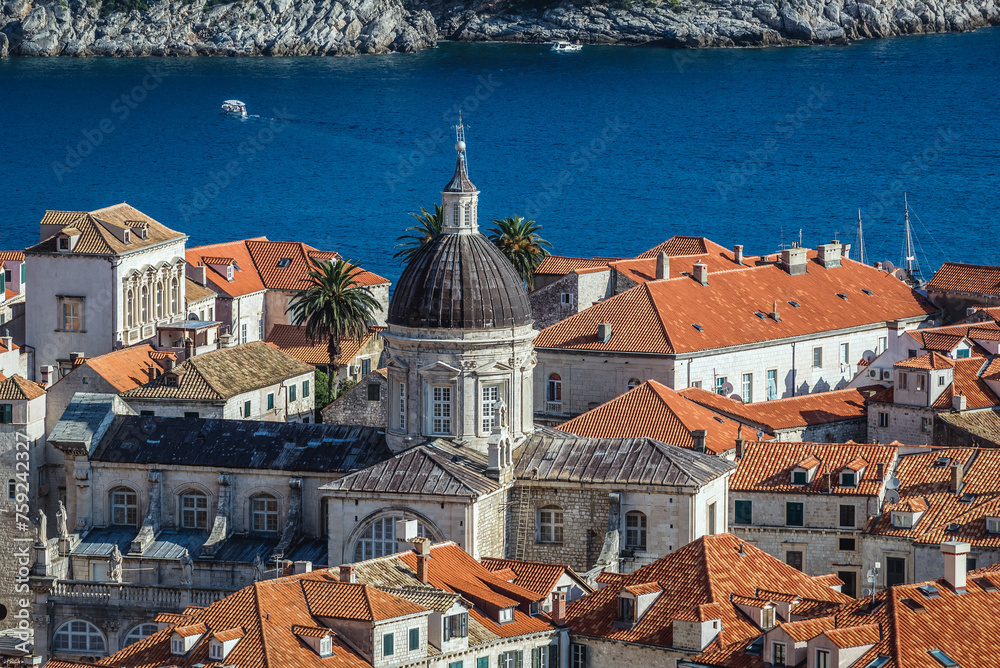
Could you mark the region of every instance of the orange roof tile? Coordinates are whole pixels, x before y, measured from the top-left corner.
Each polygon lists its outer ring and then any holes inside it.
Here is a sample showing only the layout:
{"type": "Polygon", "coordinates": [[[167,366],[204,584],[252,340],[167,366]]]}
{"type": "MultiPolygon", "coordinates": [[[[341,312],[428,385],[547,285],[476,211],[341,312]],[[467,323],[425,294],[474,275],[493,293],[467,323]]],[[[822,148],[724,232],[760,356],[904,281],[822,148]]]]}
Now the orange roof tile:
{"type": "Polygon", "coordinates": [[[264,290],[264,285],[246,246],[247,240],[220,243],[186,249],[186,261],[193,266],[207,265],[206,259],[213,259],[222,257],[235,259],[235,264],[232,281],[228,281],[226,276],[216,271],[210,267],[206,267],[206,278],[212,288],[223,295],[230,297],[237,297],[264,290]]]}
{"type": "Polygon", "coordinates": [[[588,268],[607,269],[609,263],[618,260],[619,258],[604,257],[580,258],[561,256],[547,255],[535,270],[535,275],[549,275],[560,276],[568,274],[576,270],[588,268]]]}
{"type": "MultiPolygon", "coordinates": [[[[306,328],[302,326],[276,324],[271,328],[266,340],[286,354],[305,363],[315,365],[329,365],[329,356],[327,347],[328,337],[324,336],[313,341],[306,334],[306,328]]],[[[346,337],[341,340],[341,353],[337,361],[338,365],[342,366],[350,363],[367,344],[375,337],[379,335],[383,328],[371,328],[366,336],[360,341],[354,337],[346,337]]]]}
{"type": "Polygon", "coordinates": [[[747,443],[737,469],[730,479],[729,486],[731,491],[749,491],[775,493],[788,492],[799,494],[822,494],[823,474],[836,472],[845,468],[847,464],[861,457],[868,463],[865,474],[855,487],[840,487],[838,475],[831,476],[831,494],[878,496],[884,482],[875,478],[875,464],[883,462],[887,472],[897,453],[897,447],[889,445],[822,444],[816,443],[783,443],[772,441],[747,443]],[[792,485],[792,468],[814,462],[819,467],[809,485],[792,485]]]}
{"type": "MultiPolygon", "coordinates": [[[[132,389],[149,382],[149,369],[152,364],[157,373],[163,373],[159,363],[161,359],[158,351],[148,344],[140,344],[95,357],[86,358],[81,366],[75,366],[70,373],[84,373],[81,369],[88,368],[107,382],[119,393],[132,389]]],[[[57,383],[63,381],[62,377],[57,383]]]]}
{"type": "Polygon", "coordinates": [[[0,250],[0,261],[24,261],[24,252],[17,250],[0,250]]]}
{"type": "Polygon", "coordinates": [[[231,629],[220,631],[213,634],[214,637],[221,642],[226,642],[242,638],[245,634],[243,627],[237,627],[231,629]]]}
{"type": "Polygon", "coordinates": [[[204,622],[202,622],[180,627],[175,627],[173,630],[174,633],[182,637],[188,637],[198,635],[204,635],[207,631],[207,627],[204,622]]]}
{"type": "Polygon", "coordinates": [[[535,341],[535,347],[660,354],[700,351],[861,326],[902,318],[926,316],[938,312],[930,303],[899,280],[873,268],[845,259],[840,268],[826,269],[816,262],[809,261],[806,274],[792,276],[774,264],[710,273],[707,286],[687,277],[647,282],[594,305],[542,330],[535,341]],[[611,322],[613,334],[608,342],[597,341],[597,328],[602,322],[611,322]],[[767,317],[777,297],[780,321],[767,317]]]}
{"type": "MultiPolygon", "coordinates": [[[[300,242],[287,242],[256,239],[245,242],[263,283],[268,289],[291,290],[301,290],[308,286],[309,282],[308,272],[316,268],[319,262],[341,259],[340,254],[323,252],[300,242]]],[[[354,278],[359,285],[374,285],[390,282],[371,272],[363,270],[354,278]]]]}
{"type": "Polygon", "coordinates": [[[926,286],[926,290],[938,290],[980,294],[993,296],[1000,295],[1000,267],[950,262],[945,262],[932,278],[926,286]]]}
{"type": "Polygon", "coordinates": [[[323,638],[333,634],[331,629],[323,627],[296,625],[292,625],[292,633],[300,637],[323,638]]]}
{"type": "Polygon", "coordinates": [[[312,614],[317,617],[347,619],[369,621],[378,621],[427,612],[428,608],[403,598],[397,597],[365,584],[315,581],[303,580],[302,586],[312,614]]]}
{"type": "Polygon", "coordinates": [[[855,471],[859,471],[863,469],[867,466],[867,461],[862,457],[858,457],[845,465],[845,468],[851,470],[855,471]]]}
{"type": "Polygon", "coordinates": [[[586,437],[609,438],[648,437],[668,444],[691,449],[694,443],[692,430],[707,429],[706,448],[709,453],[718,454],[734,449],[739,430],[739,423],[720,417],[713,412],[685,398],[675,391],[656,381],[649,380],[621,395],[559,426],[560,430],[586,437]]]}
{"type": "Polygon", "coordinates": [[[650,582],[644,583],[623,586],[623,589],[628,592],[637,596],[662,592],[663,588],[661,584],[657,582],[650,582]]]}
{"type": "Polygon", "coordinates": [[[513,581],[518,585],[540,596],[548,596],[555,588],[558,582],[565,572],[569,574],[586,590],[591,589],[572,569],[565,565],[531,561],[487,557],[483,557],[480,561],[485,568],[505,580],[504,572],[510,570],[515,576],[513,581]]]}
{"type": "Polygon", "coordinates": [[[925,370],[951,368],[955,365],[955,361],[937,352],[929,352],[922,355],[901,360],[894,365],[899,368],[925,370]]]}
{"type": "Polygon", "coordinates": [[[808,470],[818,466],[822,462],[815,456],[811,454],[804,459],[798,462],[796,465],[799,468],[807,469],[808,470]]]}
{"type": "Polygon", "coordinates": [[[203,256],[201,259],[204,264],[209,265],[216,265],[227,266],[236,264],[236,260],[232,257],[210,256],[203,256]]]}

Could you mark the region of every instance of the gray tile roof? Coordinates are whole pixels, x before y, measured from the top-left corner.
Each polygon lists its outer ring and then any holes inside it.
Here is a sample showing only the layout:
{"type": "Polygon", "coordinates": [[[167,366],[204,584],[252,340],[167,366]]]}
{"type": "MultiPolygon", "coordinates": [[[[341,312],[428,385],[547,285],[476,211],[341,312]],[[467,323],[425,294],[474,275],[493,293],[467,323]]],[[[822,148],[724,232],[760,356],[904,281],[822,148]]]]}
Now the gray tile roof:
{"type": "Polygon", "coordinates": [[[101,439],[118,414],[131,414],[135,412],[114,394],[76,393],[63,413],[60,420],[49,434],[47,441],[62,449],[89,453],[101,439]]]}
{"type": "Polygon", "coordinates": [[[646,438],[586,438],[548,428],[539,428],[515,453],[515,477],[559,482],[631,484],[699,487],[735,469],[733,463],[715,456],[691,451],[646,438]]]}
{"type": "Polygon", "coordinates": [[[92,461],[164,465],[184,465],[217,468],[245,468],[313,472],[344,472],[371,466],[392,456],[385,443],[384,434],[372,427],[186,418],[182,419],[156,416],[117,416],[91,455],[92,461]]]}

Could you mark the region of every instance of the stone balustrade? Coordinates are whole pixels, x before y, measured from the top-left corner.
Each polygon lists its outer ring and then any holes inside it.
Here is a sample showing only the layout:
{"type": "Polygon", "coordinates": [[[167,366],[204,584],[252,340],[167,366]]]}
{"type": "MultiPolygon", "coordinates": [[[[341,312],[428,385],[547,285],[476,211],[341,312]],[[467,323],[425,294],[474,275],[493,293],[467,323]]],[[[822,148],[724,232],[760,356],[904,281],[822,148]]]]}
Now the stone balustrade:
{"type": "Polygon", "coordinates": [[[151,608],[166,612],[173,610],[180,611],[190,605],[206,606],[230,594],[234,590],[221,588],[192,588],[164,585],[150,585],[130,583],[117,583],[82,581],[59,581],[54,583],[48,597],[51,601],[61,604],[74,604],[99,602],[103,605],[122,607],[151,608]]]}

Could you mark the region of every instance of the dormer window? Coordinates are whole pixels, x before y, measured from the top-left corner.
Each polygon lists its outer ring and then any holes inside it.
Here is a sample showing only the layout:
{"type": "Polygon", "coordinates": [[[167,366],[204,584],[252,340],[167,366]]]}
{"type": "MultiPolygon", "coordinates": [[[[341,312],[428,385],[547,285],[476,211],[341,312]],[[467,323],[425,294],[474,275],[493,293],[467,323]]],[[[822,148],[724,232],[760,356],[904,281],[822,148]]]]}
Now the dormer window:
{"type": "Polygon", "coordinates": [[[807,472],[803,470],[794,470],[792,476],[792,485],[806,485],[808,476],[807,472]]]}
{"type": "Polygon", "coordinates": [[[123,243],[128,244],[132,243],[131,242],[130,238],[131,236],[130,231],[126,229],[123,234],[123,243]]]}
{"type": "Polygon", "coordinates": [[[285,257],[286,258],[280,258],[277,264],[277,268],[286,268],[290,266],[293,259],[285,257]]]}
{"type": "Polygon", "coordinates": [[[623,597],[619,597],[619,611],[618,622],[631,625],[635,620],[635,599],[623,597]]]}
{"type": "Polygon", "coordinates": [[[183,638],[176,637],[171,640],[171,653],[174,655],[181,655],[185,654],[185,643],[183,638]]]}
{"type": "Polygon", "coordinates": [[[911,529],[913,526],[913,514],[906,512],[897,512],[892,514],[892,524],[894,528],[911,529]]]}
{"type": "Polygon", "coordinates": [[[514,606],[509,607],[499,609],[498,621],[502,624],[514,621],[514,606]]]}
{"type": "Polygon", "coordinates": [[[762,611],[762,622],[761,624],[762,628],[767,629],[773,628],[775,625],[775,611],[773,607],[769,608],[764,608],[762,611]]]}
{"type": "Polygon", "coordinates": [[[233,265],[227,265],[226,275],[227,281],[232,282],[234,279],[234,274],[233,265]]]}
{"type": "Polygon", "coordinates": [[[223,646],[221,642],[215,641],[213,640],[210,645],[209,655],[211,659],[219,661],[223,660],[223,646]]]}
{"type": "Polygon", "coordinates": [[[172,387],[178,387],[178,376],[175,374],[166,374],[164,377],[164,385],[172,387]]]}
{"type": "Polygon", "coordinates": [[[988,533],[993,534],[1000,534],[1000,517],[987,517],[986,522],[986,528],[988,533]]]}
{"type": "Polygon", "coordinates": [[[63,251],[70,251],[70,241],[68,236],[63,236],[58,238],[58,250],[63,251]]]}
{"type": "Polygon", "coordinates": [[[855,472],[851,471],[846,471],[841,473],[841,477],[840,484],[843,487],[855,487],[857,483],[856,480],[856,476],[855,472]]]}
{"type": "Polygon", "coordinates": [[[329,635],[321,639],[319,653],[320,657],[324,658],[329,657],[333,655],[333,647],[332,636],[329,635]]]}

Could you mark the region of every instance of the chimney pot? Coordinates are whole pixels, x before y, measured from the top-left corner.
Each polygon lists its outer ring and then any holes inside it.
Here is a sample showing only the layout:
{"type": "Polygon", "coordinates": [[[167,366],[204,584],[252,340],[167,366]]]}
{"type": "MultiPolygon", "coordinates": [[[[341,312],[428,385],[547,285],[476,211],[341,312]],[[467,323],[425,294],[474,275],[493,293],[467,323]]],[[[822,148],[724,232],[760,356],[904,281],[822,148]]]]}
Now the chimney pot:
{"type": "Polygon", "coordinates": [[[353,565],[341,565],[339,568],[339,578],[340,582],[349,583],[355,582],[355,573],[353,565]]]}
{"type": "Polygon", "coordinates": [[[967,566],[966,557],[970,549],[969,543],[957,541],[946,541],[941,544],[940,548],[944,558],[944,578],[951,589],[957,593],[964,593],[966,589],[967,566]]]}
{"type": "Polygon", "coordinates": [[[885,480],[885,462],[876,462],[876,479],[880,481],[885,480]]]}
{"type": "Polygon", "coordinates": [[[734,245],[734,257],[735,263],[739,265],[743,265],[743,257],[744,245],[734,245]]]}
{"type": "Polygon", "coordinates": [[[707,430],[705,429],[692,430],[693,446],[693,450],[696,452],[706,452],[707,430]]]}
{"type": "Polygon", "coordinates": [[[824,472],[822,479],[822,486],[821,488],[822,492],[828,493],[832,491],[832,472],[824,472]]]}
{"type": "Polygon", "coordinates": [[[843,246],[842,257],[849,260],[849,256],[851,248],[851,244],[844,244],[843,246]]]}
{"type": "Polygon", "coordinates": [[[964,470],[960,462],[955,462],[951,465],[950,492],[954,494],[958,494],[962,487],[964,470]]]}
{"type": "Polygon", "coordinates": [[[669,277],[670,265],[670,257],[664,252],[660,252],[657,258],[656,269],[656,279],[663,279],[669,277]]]}
{"type": "Polygon", "coordinates": [[[807,270],[806,266],[808,257],[806,249],[793,244],[793,247],[785,250],[781,253],[782,262],[786,271],[791,275],[798,275],[805,274],[807,270]]]}
{"type": "Polygon", "coordinates": [[[965,411],[967,408],[967,399],[965,395],[959,394],[955,394],[952,398],[952,408],[957,411],[965,411]]]}
{"type": "Polygon", "coordinates": [[[818,258],[823,267],[828,269],[841,266],[842,250],[842,244],[835,242],[818,246],[818,258]]]}
{"type": "Polygon", "coordinates": [[[418,537],[413,542],[417,556],[416,578],[423,584],[429,584],[429,561],[431,560],[430,551],[430,539],[418,537]]]}
{"type": "Polygon", "coordinates": [[[737,460],[742,459],[744,451],[745,445],[745,439],[739,438],[735,440],[736,448],[735,457],[737,460]]]}
{"type": "Polygon", "coordinates": [[[703,285],[708,285],[708,266],[702,262],[694,263],[693,270],[694,279],[703,285]]]}
{"type": "Polygon", "coordinates": [[[299,574],[312,572],[312,562],[307,560],[302,560],[293,562],[293,574],[299,574]]]}
{"type": "Polygon", "coordinates": [[[554,624],[558,626],[564,626],[566,618],[566,611],[567,605],[565,592],[558,591],[552,593],[552,610],[550,616],[554,624]]]}
{"type": "Polygon", "coordinates": [[[777,303],[774,299],[772,307],[772,311],[769,316],[776,322],[780,322],[780,315],[777,309],[777,303]]]}

